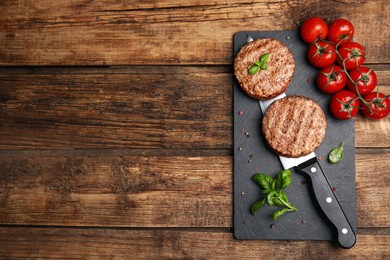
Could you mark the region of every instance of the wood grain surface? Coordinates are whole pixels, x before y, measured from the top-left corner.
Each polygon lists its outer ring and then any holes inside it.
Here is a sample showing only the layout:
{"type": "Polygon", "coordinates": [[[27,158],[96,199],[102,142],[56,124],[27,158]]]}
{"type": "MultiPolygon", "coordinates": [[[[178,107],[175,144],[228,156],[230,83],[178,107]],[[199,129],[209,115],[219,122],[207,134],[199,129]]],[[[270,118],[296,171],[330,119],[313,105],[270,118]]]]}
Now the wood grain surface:
{"type": "Polygon", "coordinates": [[[94,65],[165,64],[232,64],[232,37],[236,31],[263,30],[277,30],[296,29],[304,19],[314,15],[319,15],[330,21],[341,16],[349,18],[356,27],[355,39],[363,44],[369,53],[367,63],[390,63],[390,51],[389,44],[390,32],[385,21],[389,21],[387,0],[363,1],[322,1],[318,0],[272,1],[263,0],[254,2],[246,0],[232,1],[176,1],[172,0],[158,1],[111,1],[70,0],[65,1],[49,0],[37,0],[33,1],[23,0],[3,0],[0,4],[1,9],[0,28],[1,45],[0,52],[0,65],[94,65]]]}
{"type": "Polygon", "coordinates": [[[0,8],[0,259],[58,259],[234,259],[247,258],[294,259],[390,259],[389,181],[390,157],[390,117],[380,121],[371,121],[359,115],[355,120],[357,209],[358,223],[356,247],[343,251],[330,241],[242,241],[234,239],[232,232],[233,219],[233,110],[233,34],[239,31],[297,29],[306,18],[317,15],[322,17],[329,23],[336,18],[343,17],[351,20],[355,27],[355,40],[364,45],[368,53],[366,64],[377,72],[379,91],[390,94],[390,53],[389,6],[386,0],[337,1],[305,0],[283,1],[218,0],[214,1],[196,0],[97,1],[89,0],[1,0],[0,8]]]}
{"type": "MultiPolygon", "coordinates": [[[[114,156],[110,155],[68,156],[50,156],[38,153],[34,154],[29,153],[24,155],[16,154],[0,159],[0,204],[2,209],[0,213],[0,223],[11,225],[96,226],[125,227],[232,227],[232,183],[232,156],[198,156],[194,157],[180,156],[114,156]]],[[[390,189],[387,183],[388,167],[381,162],[390,160],[390,152],[383,154],[356,154],[357,201],[358,227],[386,227],[390,225],[390,221],[387,214],[390,210],[390,206],[382,201],[390,201],[390,189]],[[372,178],[377,180],[373,186],[372,178]],[[374,169],[371,165],[378,165],[374,169]]]]}
{"type": "MultiPolygon", "coordinates": [[[[208,67],[204,68],[175,66],[153,67],[144,66],[116,70],[111,68],[96,68],[92,70],[75,68],[66,71],[41,69],[28,71],[0,70],[0,78],[2,85],[0,92],[1,98],[0,103],[2,120],[0,124],[0,130],[4,138],[0,138],[0,149],[57,149],[80,148],[137,148],[160,149],[232,149],[232,89],[233,79],[230,67],[208,67]]],[[[356,147],[390,147],[390,117],[376,122],[359,116],[356,120],[356,147]]],[[[387,67],[373,66],[374,70],[378,67],[379,89],[386,94],[390,94],[390,74],[387,67]]]]}
{"type": "Polygon", "coordinates": [[[60,228],[28,228],[24,227],[14,228],[2,227],[0,231],[0,241],[2,245],[0,249],[0,254],[8,258],[22,258],[27,255],[33,258],[64,258],[71,259],[100,258],[114,259],[121,258],[126,259],[130,258],[143,259],[221,259],[256,258],[279,259],[316,259],[320,256],[325,259],[388,259],[390,256],[388,248],[388,242],[390,238],[389,234],[358,234],[357,245],[351,250],[343,250],[330,243],[315,241],[245,241],[235,240],[232,235],[227,229],[223,230],[216,229],[211,232],[195,230],[158,229],[154,230],[136,229],[99,229],[95,228],[85,229],[72,228],[68,229],[60,228]]]}

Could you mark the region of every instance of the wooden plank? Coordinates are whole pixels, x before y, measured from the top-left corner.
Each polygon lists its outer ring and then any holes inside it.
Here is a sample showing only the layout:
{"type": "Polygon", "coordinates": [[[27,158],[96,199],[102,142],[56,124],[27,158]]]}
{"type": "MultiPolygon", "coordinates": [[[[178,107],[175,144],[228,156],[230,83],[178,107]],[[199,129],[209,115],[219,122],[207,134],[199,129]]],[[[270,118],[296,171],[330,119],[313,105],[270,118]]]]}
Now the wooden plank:
{"type": "Polygon", "coordinates": [[[338,17],[346,17],[354,23],[356,29],[355,40],[362,43],[367,49],[369,55],[367,61],[371,63],[390,63],[390,33],[386,26],[389,22],[387,0],[343,2],[324,2],[319,0],[309,1],[302,0],[286,2],[261,0],[256,2],[244,0],[239,1],[225,0],[211,2],[206,0],[194,1],[145,1],[141,3],[134,1],[127,3],[115,1],[61,1],[51,0],[29,1],[21,0],[17,1],[5,0],[0,2],[0,65],[107,65],[153,64],[232,64],[232,37],[235,32],[246,30],[276,30],[295,29],[308,17],[316,15],[321,16],[329,22],[338,17]]]}
{"type": "Polygon", "coordinates": [[[0,224],[20,224],[25,223],[45,225],[120,226],[144,227],[153,226],[163,227],[190,226],[230,226],[232,214],[232,182],[230,157],[173,157],[169,156],[155,157],[134,156],[94,157],[18,157],[13,158],[0,158],[0,204],[2,208],[0,212],[0,224]]]}
{"type": "MultiPolygon", "coordinates": [[[[0,156],[0,224],[41,225],[87,226],[138,227],[231,227],[233,210],[232,199],[232,156],[198,156],[194,157],[178,156],[144,156],[98,155],[61,156],[49,155],[38,152],[0,156]]],[[[382,150],[378,153],[365,153],[356,155],[357,199],[358,227],[388,227],[390,223],[388,216],[390,212],[390,205],[382,201],[390,201],[390,189],[387,183],[390,152],[382,150]]]]}
{"type": "Polygon", "coordinates": [[[318,241],[243,241],[235,240],[230,232],[217,231],[179,230],[143,230],[109,229],[32,228],[24,227],[14,228],[0,227],[0,255],[5,258],[45,258],[54,259],[58,258],[75,259],[95,258],[136,259],[238,259],[246,258],[282,259],[318,259],[319,254],[323,259],[388,259],[390,255],[390,249],[388,245],[390,238],[388,234],[380,235],[358,234],[356,246],[349,250],[338,249],[332,242],[318,241]]]}
{"type": "Polygon", "coordinates": [[[145,74],[138,68],[130,74],[104,74],[94,74],[72,75],[40,75],[0,76],[1,115],[0,130],[2,134],[0,149],[61,148],[189,148],[194,149],[207,148],[222,148],[231,147],[231,124],[232,88],[231,75],[223,73],[216,74],[198,73],[196,68],[180,69],[175,73],[177,67],[160,69],[144,67],[145,74]]]}
{"type": "MultiPolygon", "coordinates": [[[[0,149],[57,149],[80,148],[203,149],[232,149],[232,94],[233,76],[230,68],[219,67],[147,66],[122,68],[69,68],[62,70],[58,68],[47,69],[43,68],[32,69],[26,68],[10,69],[4,68],[0,69],[0,132],[2,136],[0,140],[0,149]]],[[[360,117],[356,118],[356,147],[390,147],[390,117],[377,122],[360,117]]],[[[385,93],[390,94],[388,82],[390,75],[388,66],[378,66],[379,89],[385,93]]]]}
{"type": "MultiPolygon", "coordinates": [[[[355,144],[356,147],[389,147],[390,141],[390,117],[380,120],[370,120],[359,114],[355,120],[355,137],[356,135],[355,144]]],[[[389,86],[390,78],[390,69],[386,66],[378,66],[366,65],[372,68],[376,72],[378,80],[378,85],[377,90],[387,95],[390,95],[390,84],[389,86]]]]}
{"type": "Polygon", "coordinates": [[[388,178],[390,163],[390,155],[389,151],[384,153],[379,150],[375,153],[365,154],[356,154],[356,181],[357,203],[357,208],[358,226],[365,227],[369,227],[373,226],[378,227],[388,227],[390,223],[389,219],[390,209],[390,205],[382,202],[390,200],[389,178],[388,178]]]}

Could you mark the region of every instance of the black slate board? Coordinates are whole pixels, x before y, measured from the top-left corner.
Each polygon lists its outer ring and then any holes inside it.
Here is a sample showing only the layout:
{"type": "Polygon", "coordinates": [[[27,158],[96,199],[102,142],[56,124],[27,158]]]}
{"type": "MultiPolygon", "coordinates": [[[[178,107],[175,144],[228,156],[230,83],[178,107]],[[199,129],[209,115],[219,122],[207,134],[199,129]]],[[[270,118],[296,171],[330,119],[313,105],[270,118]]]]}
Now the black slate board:
{"type": "MultiPolygon", "coordinates": [[[[298,208],[299,212],[286,213],[275,222],[272,218],[272,213],[277,209],[266,205],[253,216],[250,212],[250,208],[253,203],[263,197],[258,186],[251,180],[251,176],[259,172],[268,174],[274,177],[283,169],[277,155],[267,149],[261,130],[262,115],[258,101],[247,96],[241,89],[234,79],[234,230],[234,234],[237,239],[327,240],[333,239],[330,227],[313,203],[308,186],[303,175],[292,169],[292,183],[285,191],[291,202],[298,208]]],[[[356,233],[356,197],[354,120],[342,121],[334,119],[330,114],[328,106],[331,95],[321,93],[315,85],[315,77],[319,70],[311,66],[306,59],[307,45],[300,39],[298,30],[293,31],[263,31],[239,32],[234,35],[234,57],[246,41],[246,36],[250,35],[253,39],[262,38],[274,38],[286,44],[294,55],[296,69],[293,80],[286,92],[287,95],[296,94],[304,95],[313,99],[324,109],[327,117],[328,126],[325,138],[321,145],[315,152],[324,171],[331,185],[336,188],[334,192],[353,228],[356,233]],[[328,152],[334,147],[338,146],[344,141],[345,157],[341,163],[333,165],[327,161],[328,152]]]]}

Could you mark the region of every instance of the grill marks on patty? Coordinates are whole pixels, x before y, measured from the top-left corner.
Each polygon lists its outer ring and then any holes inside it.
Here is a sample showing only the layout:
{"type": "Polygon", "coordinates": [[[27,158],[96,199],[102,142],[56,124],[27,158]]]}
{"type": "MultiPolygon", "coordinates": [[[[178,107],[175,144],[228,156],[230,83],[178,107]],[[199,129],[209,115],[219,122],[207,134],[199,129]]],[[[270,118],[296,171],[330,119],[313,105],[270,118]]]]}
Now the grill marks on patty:
{"type": "Polygon", "coordinates": [[[295,69],[295,64],[293,55],[288,48],[282,42],[269,38],[258,39],[246,44],[241,48],[234,61],[234,72],[237,80],[243,90],[251,97],[264,100],[269,99],[283,93],[291,82],[295,69]],[[248,73],[248,68],[253,65],[266,53],[269,53],[269,59],[267,63],[267,70],[262,70],[253,75],[248,73]]]}
{"type": "Polygon", "coordinates": [[[281,155],[287,157],[300,157],[308,154],[315,150],[321,143],[325,136],[327,123],[325,115],[320,106],[312,100],[306,97],[305,96],[290,96],[274,101],[267,109],[264,116],[262,126],[267,143],[273,151],[281,155]]]}

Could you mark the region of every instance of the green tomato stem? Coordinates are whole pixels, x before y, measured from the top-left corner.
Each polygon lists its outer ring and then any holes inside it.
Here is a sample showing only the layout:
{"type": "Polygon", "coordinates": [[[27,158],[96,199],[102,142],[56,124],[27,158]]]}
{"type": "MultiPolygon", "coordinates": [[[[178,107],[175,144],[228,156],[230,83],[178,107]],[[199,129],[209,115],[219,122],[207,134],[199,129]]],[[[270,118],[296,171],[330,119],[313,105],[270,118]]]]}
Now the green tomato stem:
{"type": "MultiPolygon", "coordinates": [[[[353,80],[348,72],[347,68],[346,67],[345,63],[347,59],[348,58],[343,59],[340,54],[337,48],[339,46],[337,45],[336,44],[336,49],[335,51],[338,56],[342,62],[343,70],[348,78],[352,83],[354,87],[354,88],[359,100],[365,105],[370,112],[371,114],[372,112],[372,110],[370,106],[370,103],[364,100],[364,99],[360,93],[357,86],[358,84],[358,82],[353,80]]],[[[357,61],[356,62],[357,64],[357,61]]]]}

